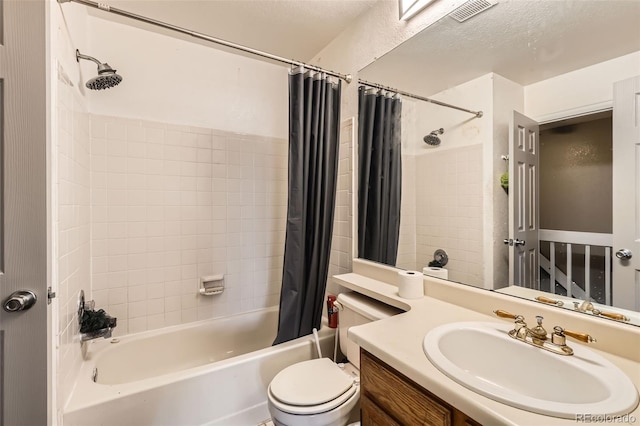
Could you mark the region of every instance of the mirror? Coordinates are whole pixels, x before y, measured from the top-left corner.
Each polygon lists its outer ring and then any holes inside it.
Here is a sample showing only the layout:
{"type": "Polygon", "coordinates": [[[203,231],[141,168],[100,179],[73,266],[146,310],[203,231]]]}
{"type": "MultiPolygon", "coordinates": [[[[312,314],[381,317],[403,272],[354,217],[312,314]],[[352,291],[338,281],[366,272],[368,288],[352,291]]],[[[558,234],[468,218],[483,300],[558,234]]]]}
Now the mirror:
{"type": "Polygon", "coordinates": [[[450,280],[552,304],[616,320],[629,316],[627,323],[639,324],[640,297],[615,298],[634,285],[633,281],[615,279],[616,258],[611,221],[613,208],[610,178],[621,170],[612,167],[611,118],[613,83],[640,75],[640,3],[625,1],[502,1],[461,22],[448,15],[358,72],[360,79],[483,113],[483,117],[403,96],[401,119],[402,196],[397,256],[394,267],[428,272],[450,280]],[[536,257],[528,274],[539,277],[522,287],[517,284],[517,244],[526,240],[514,237],[509,203],[515,199],[513,162],[509,157],[510,132],[515,110],[532,119],[539,135],[539,184],[531,199],[540,210],[534,238],[536,257]],[[442,264],[442,252],[448,262],[443,269],[433,271],[428,266],[442,264]],[[603,210],[602,219],[594,220],[595,210],[603,210]],[[424,143],[439,137],[440,145],[424,143]],[[566,193],[575,198],[569,202],[566,193]]]}

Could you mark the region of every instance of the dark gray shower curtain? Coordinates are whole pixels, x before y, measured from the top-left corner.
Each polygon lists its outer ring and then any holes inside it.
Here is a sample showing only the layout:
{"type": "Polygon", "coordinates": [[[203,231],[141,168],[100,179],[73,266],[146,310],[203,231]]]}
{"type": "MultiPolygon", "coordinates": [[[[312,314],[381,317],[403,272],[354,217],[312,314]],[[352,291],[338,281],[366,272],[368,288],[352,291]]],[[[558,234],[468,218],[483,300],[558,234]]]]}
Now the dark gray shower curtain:
{"type": "Polygon", "coordinates": [[[281,292],[278,331],[274,345],[311,333],[313,328],[320,328],[322,311],[328,271],[336,193],[339,139],[339,125],[341,84],[332,82],[316,73],[304,73],[299,69],[292,72],[289,77],[289,179],[287,220],[282,288],[281,292]]]}
{"type": "Polygon", "coordinates": [[[401,100],[396,96],[388,96],[381,91],[359,87],[358,145],[359,161],[358,202],[358,257],[395,266],[399,239],[401,196],[402,167],[401,160],[401,100]]]}

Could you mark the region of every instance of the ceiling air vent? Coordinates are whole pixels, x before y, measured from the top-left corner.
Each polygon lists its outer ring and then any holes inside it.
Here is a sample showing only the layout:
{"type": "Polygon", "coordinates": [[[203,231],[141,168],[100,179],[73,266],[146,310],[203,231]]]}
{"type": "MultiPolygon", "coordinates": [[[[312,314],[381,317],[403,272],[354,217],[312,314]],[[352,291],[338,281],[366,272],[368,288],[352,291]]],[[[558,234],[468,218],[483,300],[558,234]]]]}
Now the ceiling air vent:
{"type": "Polygon", "coordinates": [[[497,0],[469,0],[449,14],[450,17],[461,23],[482,12],[488,9],[497,4],[497,0]]]}

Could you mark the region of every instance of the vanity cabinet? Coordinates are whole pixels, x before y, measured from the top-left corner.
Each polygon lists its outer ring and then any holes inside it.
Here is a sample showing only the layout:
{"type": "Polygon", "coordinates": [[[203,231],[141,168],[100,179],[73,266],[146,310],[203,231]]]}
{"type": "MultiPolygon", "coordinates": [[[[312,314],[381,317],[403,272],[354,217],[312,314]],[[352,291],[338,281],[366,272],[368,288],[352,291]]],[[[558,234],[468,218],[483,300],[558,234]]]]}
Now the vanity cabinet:
{"type": "Polygon", "coordinates": [[[361,396],[361,420],[363,426],[425,425],[440,426],[480,426],[480,424],[445,402],[441,400],[383,362],[362,349],[360,354],[361,396]]]}

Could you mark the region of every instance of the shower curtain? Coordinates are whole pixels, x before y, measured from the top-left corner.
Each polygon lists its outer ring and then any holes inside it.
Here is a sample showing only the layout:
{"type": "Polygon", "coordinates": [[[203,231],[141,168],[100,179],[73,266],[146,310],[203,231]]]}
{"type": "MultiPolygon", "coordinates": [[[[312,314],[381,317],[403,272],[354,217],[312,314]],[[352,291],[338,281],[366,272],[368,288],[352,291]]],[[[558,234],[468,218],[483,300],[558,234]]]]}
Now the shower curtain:
{"type": "Polygon", "coordinates": [[[289,74],[289,127],[288,206],[282,288],[281,292],[278,331],[274,345],[311,333],[313,328],[320,328],[324,295],[327,281],[336,192],[338,157],[341,84],[333,82],[324,75],[305,71],[299,67],[289,74]]]}
{"type": "Polygon", "coordinates": [[[399,97],[376,89],[368,89],[361,86],[359,90],[359,107],[358,146],[359,162],[358,201],[358,257],[395,266],[399,239],[401,196],[402,167],[401,160],[401,113],[402,105],[399,97]]]}

